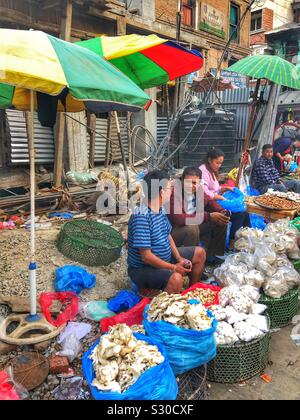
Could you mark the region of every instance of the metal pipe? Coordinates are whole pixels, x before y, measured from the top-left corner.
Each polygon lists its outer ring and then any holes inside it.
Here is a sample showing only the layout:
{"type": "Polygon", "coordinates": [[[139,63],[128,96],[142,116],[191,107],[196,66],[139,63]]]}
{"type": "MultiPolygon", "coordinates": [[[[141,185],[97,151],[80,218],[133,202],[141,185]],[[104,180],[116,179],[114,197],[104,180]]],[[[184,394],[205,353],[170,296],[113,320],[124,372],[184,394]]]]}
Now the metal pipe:
{"type": "Polygon", "coordinates": [[[36,261],[35,230],[35,152],[34,129],[34,93],[32,89],[30,92],[30,103],[31,113],[29,135],[29,147],[30,169],[30,195],[31,217],[30,226],[31,248],[31,256],[29,269],[30,287],[30,314],[32,317],[37,315],[36,298],[37,293],[36,290],[36,261]]]}

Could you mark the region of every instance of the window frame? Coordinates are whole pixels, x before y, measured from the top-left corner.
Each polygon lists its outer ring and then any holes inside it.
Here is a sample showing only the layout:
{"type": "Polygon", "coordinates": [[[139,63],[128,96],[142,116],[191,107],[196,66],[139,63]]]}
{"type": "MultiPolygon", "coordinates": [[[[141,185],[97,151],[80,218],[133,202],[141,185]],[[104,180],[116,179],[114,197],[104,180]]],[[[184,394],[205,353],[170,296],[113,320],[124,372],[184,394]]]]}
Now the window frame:
{"type": "Polygon", "coordinates": [[[262,9],[260,10],[258,10],[251,13],[251,19],[250,32],[255,32],[263,30],[263,22],[262,9]],[[257,25],[257,22],[260,18],[260,26],[258,29],[257,25]],[[252,23],[255,22],[255,27],[256,28],[252,29],[252,23]],[[258,14],[260,15],[253,18],[253,17],[256,13],[257,16],[258,14]]]}
{"type": "MultiPolygon", "coordinates": [[[[230,1],[229,18],[229,37],[231,37],[232,33],[231,29],[234,28],[234,29],[238,27],[238,24],[240,20],[241,14],[241,9],[240,5],[232,1],[230,1]],[[237,20],[236,24],[233,24],[231,21],[231,9],[233,8],[237,10],[237,20]]],[[[240,42],[240,30],[239,28],[236,32],[235,38],[232,39],[232,42],[239,44],[240,42]]]]}
{"type": "Polygon", "coordinates": [[[195,28],[196,14],[197,7],[196,6],[196,1],[194,0],[183,0],[182,9],[182,21],[183,25],[187,26],[191,28],[195,28]],[[191,23],[187,23],[185,20],[185,15],[184,13],[185,9],[186,9],[191,12],[191,23]]]}

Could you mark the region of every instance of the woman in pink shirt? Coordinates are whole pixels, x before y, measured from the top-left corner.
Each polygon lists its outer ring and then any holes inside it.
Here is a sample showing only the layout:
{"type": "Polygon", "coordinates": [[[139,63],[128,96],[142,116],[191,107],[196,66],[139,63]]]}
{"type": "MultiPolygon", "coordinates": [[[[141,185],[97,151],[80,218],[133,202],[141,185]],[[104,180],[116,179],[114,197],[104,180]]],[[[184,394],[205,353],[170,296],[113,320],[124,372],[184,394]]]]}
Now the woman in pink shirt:
{"type": "MultiPolygon", "coordinates": [[[[227,191],[233,191],[233,187],[222,187],[219,182],[219,173],[222,166],[224,162],[224,154],[222,150],[216,148],[212,148],[208,153],[206,157],[205,163],[200,166],[200,169],[202,173],[202,181],[204,190],[207,195],[212,199],[220,201],[226,200],[225,199],[222,194],[227,191]]],[[[251,226],[249,215],[247,212],[240,212],[238,213],[232,213],[231,218],[232,225],[230,235],[230,249],[233,249],[234,243],[235,233],[242,227],[251,226]]]]}

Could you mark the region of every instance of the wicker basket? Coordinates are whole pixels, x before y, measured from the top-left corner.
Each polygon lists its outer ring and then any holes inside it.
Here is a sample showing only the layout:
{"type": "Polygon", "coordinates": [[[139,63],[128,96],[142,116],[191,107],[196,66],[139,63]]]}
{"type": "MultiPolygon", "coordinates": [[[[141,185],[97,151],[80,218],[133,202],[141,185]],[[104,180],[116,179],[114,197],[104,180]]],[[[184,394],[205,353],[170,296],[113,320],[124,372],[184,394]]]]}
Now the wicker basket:
{"type": "Polygon", "coordinates": [[[213,382],[226,383],[239,383],[250,379],[263,371],[267,366],[271,333],[269,332],[260,338],[247,343],[239,343],[231,345],[218,346],[216,358],[211,361],[207,366],[208,380],[213,382]]]}
{"type": "Polygon", "coordinates": [[[206,365],[204,365],[187,372],[177,377],[178,385],[179,390],[177,400],[207,400],[207,369],[206,365]]]}
{"type": "Polygon", "coordinates": [[[268,307],[267,311],[270,318],[271,324],[271,329],[275,329],[283,327],[289,324],[293,317],[298,314],[299,304],[298,300],[299,296],[299,291],[298,287],[296,287],[288,292],[288,293],[281,298],[277,299],[269,297],[264,294],[262,294],[259,302],[267,306],[268,307]]]}
{"type": "Polygon", "coordinates": [[[106,225],[91,221],[72,221],[63,225],[58,239],[57,246],[58,250],[64,255],[72,260],[83,264],[87,266],[106,266],[115,261],[120,257],[122,246],[124,245],[124,241],[121,235],[114,229],[106,225]]]}

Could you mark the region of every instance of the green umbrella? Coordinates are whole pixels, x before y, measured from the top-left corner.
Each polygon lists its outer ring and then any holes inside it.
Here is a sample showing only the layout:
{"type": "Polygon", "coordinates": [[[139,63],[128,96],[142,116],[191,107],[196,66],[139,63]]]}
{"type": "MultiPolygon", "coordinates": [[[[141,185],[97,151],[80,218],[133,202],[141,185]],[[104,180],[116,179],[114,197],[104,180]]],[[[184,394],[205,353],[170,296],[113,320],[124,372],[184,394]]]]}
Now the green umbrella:
{"type": "Polygon", "coordinates": [[[255,56],[250,56],[239,61],[227,69],[229,71],[236,72],[241,74],[259,79],[267,79],[277,84],[295,89],[300,90],[300,73],[297,67],[285,60],[277,56],[265,55],[253,55],[255,56]]]}

